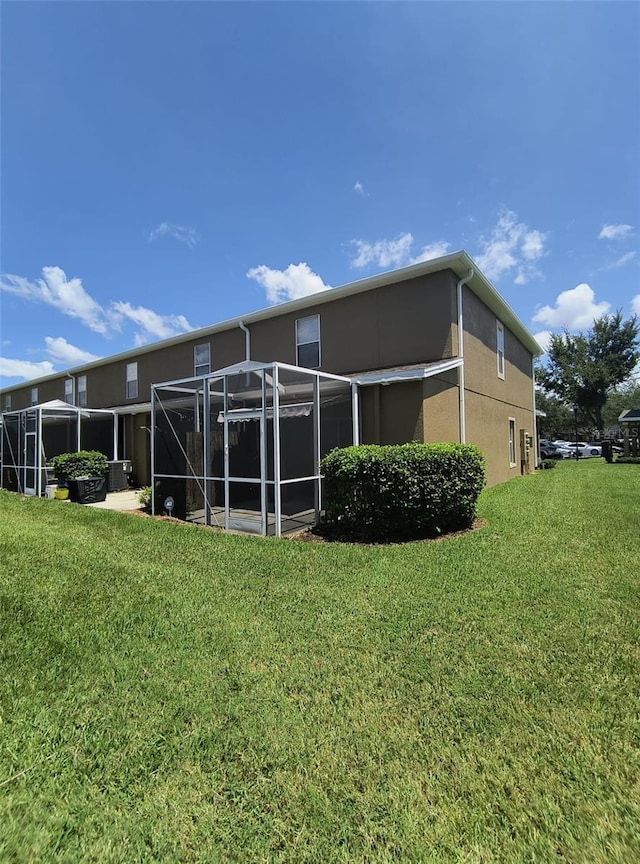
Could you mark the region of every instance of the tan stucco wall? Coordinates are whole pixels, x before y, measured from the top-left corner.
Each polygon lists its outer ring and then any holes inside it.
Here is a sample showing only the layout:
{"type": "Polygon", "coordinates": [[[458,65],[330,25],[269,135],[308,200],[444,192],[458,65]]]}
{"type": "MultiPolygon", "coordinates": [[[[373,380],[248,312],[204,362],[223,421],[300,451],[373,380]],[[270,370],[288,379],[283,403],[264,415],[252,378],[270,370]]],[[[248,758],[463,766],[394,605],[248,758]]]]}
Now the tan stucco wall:
{"type": "Polygon", "coordinates": [[[423,441],[433,443],[447,441],[459,441],[459,407],[457,379],[457,371],[452,371],[439,376],[425,379],[422,384],[423,412],[423,441]]]}
{"type": "Polygon", "coordinates": [[[464,293],[466,437],[467,442],[475,444],[484,452],[487,465],[487,484],[492,485],[520,475],[519,429],[524,429],[532,435],[534,426],[532,382],[531,378],[532,356],[505,326],[505,371],[504,380],[497,376],[497,335],[496,316],[468,289],[464,293]],[[509,417],[516,419],[516,467],[511,467],[509,463],[509,417]]]}
{"type": "Polygon", "coordinates": [[[360,392],[361,412],[361,443],[384,444],[393,444],[424,440],[422,402],[422,385],[420,381],[413,381],[386,386],[378,385],[363,387],[360,392]]]}
{"type": "MultiPolygon", "coordinates": [[[[320,318],[321,346],[321,369],[338,375],[430,361],[452,356],[456,346],[451,335],[455,314],[455,277],[451,271],[442,271],[323,303],[310,304],[305,309],[250,324],[251,340],[251,359],[266,362],[275,360],[292,364],[296,362],[295,323],[297,319],[317,314],[320,318]]],[[[229,329],[171,345],[159,344],[156,350],[92,367],[86,371],[89,407],[103,408],[149,401],[151,384],[188,377],[194,374],[193,347],[208,342],[211,346],[212,371],[245,360],[245,335],[237,325],[229,329]],[[138,362],[138,395],[130,400],[125,395],[126,367],[129,362],[138,362]]],[[[65,373],[39,385],[38,402],[64,398],[64,379],[65,373]]],[[[11,391],[12,411],[29,406],[31,382],[11,391]]]]}

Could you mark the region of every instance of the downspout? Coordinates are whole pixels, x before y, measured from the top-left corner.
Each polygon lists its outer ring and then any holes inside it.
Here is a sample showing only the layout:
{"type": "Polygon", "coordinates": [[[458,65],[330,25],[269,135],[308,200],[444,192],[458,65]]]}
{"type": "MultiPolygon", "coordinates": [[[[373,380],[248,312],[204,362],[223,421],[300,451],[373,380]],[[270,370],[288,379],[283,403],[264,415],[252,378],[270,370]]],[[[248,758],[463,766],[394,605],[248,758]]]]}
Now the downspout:
{"type": "Polygon", "coordinates": [[[463,312],[463,295],[462,291],[463,287],[474,275],[474,271],[472,267],[467,274],[458,281],[457,286],[457,313],[458,357],[463,361],[458,368],[459,398],[459,423],[460,443],[466,443],[466,420],[465,397],[464,343],[463,312]]]}
{"type": "Polygon", "coordinates": [[[245,360],[248,361],[250,360],[251,346],[251,338],[250,331],[241,319],[238,323],[240,328],[245,334],[245,360]]]}

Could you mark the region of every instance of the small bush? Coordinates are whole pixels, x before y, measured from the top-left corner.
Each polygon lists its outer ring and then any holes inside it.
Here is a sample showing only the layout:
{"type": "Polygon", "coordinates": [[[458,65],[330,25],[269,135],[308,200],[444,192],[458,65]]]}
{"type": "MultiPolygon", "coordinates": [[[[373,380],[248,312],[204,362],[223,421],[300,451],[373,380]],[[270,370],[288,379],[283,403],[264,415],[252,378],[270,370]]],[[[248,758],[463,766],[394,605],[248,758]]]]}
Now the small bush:
{"type": "Polygon", "coordinates": [[[324,476],[323,497],[325,509],[325,527],[335,538],[375,542],[386,542],[430,537],[470,527],[475,517],[477,499],[485,483],[484,459],[480,450],[473,445],[412,443],[401,445],[360,445],[332,451],[321,461],[321,472],[324,476]]]}
{"type": "Polygon", "coordinates": [[[138,493],[138,499],[140,507],[145,513],[151,513],[152,507],[152,490],[151,486],[147,486],[140,489],[138,493]]]}
{"type": "Polygon", "coordinates": [[[98,451],[80,451],[72,453],[65,453],[54,457],[51,462],[53,468],[58,479],[64,482],[86,476],[93,477],[105,477],[108,473],[108,464],[106,456],[98,451]]]}
{"type": "Polygon", "coordinates": [[[556,467],[557,463],[555,459],[544,459],[539,463],[539,467],[544,470],[552,469],[556,467]]]}

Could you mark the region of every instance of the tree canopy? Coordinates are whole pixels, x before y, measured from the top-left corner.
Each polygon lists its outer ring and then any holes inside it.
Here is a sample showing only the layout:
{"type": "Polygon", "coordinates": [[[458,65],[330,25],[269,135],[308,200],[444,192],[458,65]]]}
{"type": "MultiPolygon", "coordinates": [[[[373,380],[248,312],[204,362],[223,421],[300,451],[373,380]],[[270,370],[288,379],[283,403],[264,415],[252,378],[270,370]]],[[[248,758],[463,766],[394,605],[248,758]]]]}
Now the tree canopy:
{"type": "Polygon", "coordinates": [[[577,405],[580,410],[599,431],[604,429],[603,411],[610,393],[616,387],[627,381],[640,359],[640,348],[638,340],[640,329],[635,315],[624,322],[621,311],[610,315],[606,314],[595,320],[591,328],[584,333],[571,334],[566,328],[562,334],[552,334],[546,364],[539,366],[536,373],[537,381],[546,392],[554,394],[567,405],[577,405]]]}

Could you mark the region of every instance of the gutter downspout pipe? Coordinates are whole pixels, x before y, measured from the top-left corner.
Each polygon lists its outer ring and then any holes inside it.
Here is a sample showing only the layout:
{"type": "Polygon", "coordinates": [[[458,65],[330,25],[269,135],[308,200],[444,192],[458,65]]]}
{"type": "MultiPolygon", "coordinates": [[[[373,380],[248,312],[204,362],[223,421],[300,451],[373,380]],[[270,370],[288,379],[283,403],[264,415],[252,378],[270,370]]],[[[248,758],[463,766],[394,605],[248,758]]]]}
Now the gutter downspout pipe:
{"type": "Polygon", "coordinates": [[[474,276],[474,269],[471,267],[467,274],[460,279],[457,284],[457,314],[458,357],[463,360],[458,369],[459,397],[459,423],[460,443],[466,443],[466,420],[465,397],[464,345],[463,304],[463,286],[474,276]]]}
{"type": "Polygon", "coordinates": [[[245,334],[245,360],[250,362],[251,344],[251,338],[249,330],[242,320],[239,320],[238,323],[240,328],[245,334]]]}

